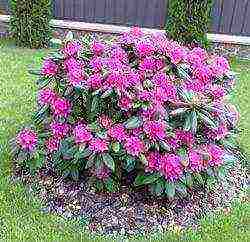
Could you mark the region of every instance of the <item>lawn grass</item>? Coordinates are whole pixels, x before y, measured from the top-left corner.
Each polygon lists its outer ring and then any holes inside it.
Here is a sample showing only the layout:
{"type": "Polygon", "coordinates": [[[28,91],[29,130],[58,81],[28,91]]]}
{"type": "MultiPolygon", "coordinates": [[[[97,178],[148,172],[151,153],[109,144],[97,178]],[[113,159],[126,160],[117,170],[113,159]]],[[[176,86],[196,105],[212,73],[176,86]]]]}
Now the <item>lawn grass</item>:
{"type": "MultiPolygon", "coordinates": [[[[27,73],[27,69],[31,66],[39,66],[47,51],[43,50],[32,50],[17,48],[9,41],[0,41],[0,159],[0,241],[54,241],[113,241],[112,238],[91,237],[87,233],[83,231],[83,227],[79,221],[70,220],[66,220],[58,216],[44,214],[40,211],[41,205],[38,199],[30,195],[26,188],[21,184],[12,182],[9,178],[11,170],[8,142],[9,139],[14,136],[19,127],[28,123],[35,106],[35,98],[36,90],[35,79],[27,73]]],[[[232,210],[232,212],[228,214],[221,213],[216,216],[204,218],[201,222],[201,229],[195,232],[190,230],[180,233],[176,231],[172,233],[162,235],[158,233],[150,238],[139,238],[134,241],[234,241],[250,241],[250,236],[248,227],[249,223],[249,215],[250,207],[248,203],[241,203],[237,202],[232,210]]],[[[239,74],[239,80],[238,85],[233,95],[233,99],[237,104],[241,112],[240,130],[241,128],[240,142],[245,151],[250,155],[250,66],[250,61],[244,61],[234,60],[232,65],[234,70],[239,74]]]]}

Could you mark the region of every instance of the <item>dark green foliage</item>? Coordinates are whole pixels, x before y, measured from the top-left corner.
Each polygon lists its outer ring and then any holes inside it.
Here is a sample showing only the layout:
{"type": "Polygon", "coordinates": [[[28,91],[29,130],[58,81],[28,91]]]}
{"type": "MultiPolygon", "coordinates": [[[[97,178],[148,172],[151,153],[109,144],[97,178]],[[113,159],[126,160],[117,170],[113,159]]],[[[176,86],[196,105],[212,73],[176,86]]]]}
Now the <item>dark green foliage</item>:
{"type": "Polygon", "coordinates": [[[167,24],[166,25],[166,31],[168,36],[173,39],[186,44],[197,44],[207,48],[208,45],[208,41],[206,37],[206,32],[207,34],[209,28],[210,22],[211,11],[213,3],[213,0],[170,0],[169,7],[167,24]]]}
{"type": "Polygon", "coordinates": [[[51,30],[49,24],[52,15],[51,10],[51,0],[11,0],[11,14],[10,29],[17,44],[17,45],[32,48],[39,48],[47,46],[51,35],[51,30]]]}

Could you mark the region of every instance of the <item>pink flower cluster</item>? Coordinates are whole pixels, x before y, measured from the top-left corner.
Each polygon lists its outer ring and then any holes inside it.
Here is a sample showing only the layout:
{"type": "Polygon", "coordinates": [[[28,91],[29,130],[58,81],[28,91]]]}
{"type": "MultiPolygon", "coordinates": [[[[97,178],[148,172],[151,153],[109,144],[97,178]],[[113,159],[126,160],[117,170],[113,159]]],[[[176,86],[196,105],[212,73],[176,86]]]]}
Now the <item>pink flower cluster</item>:
{"type": "MultiPolygon", "coordinates": [[[[72,150],[85,149],[101,160],[99,167],[95,167],[89,170],[100,180],[106,180],[112,173],[102,160],[108,153],[122,160],[127,157],[143,163],[145,172],[155,172],[161,174],[168,182],[174,182],[181,178],[187,173],[196,173],[203,172],[210,167],[216,168],[223,165],[226,152],[223,147],[218,141],[230,135],[230,131],[236,126],[239,116],[235,107],[226,103],[226,95],[229,94],[234,82],[228,62],[225,58],[207,53],[204,49],[197,47],[193,48],[185,47],[161,34],[144,34],[140,28],[132,28],[130,32],[125,33],[110,43],[95,39],[88,44],[73,40],[65,42],[64,46],[60,51],[62,59],[54,61],[52,57],[45,60],[41,73],[44,77],[53,77],[47,87],[39,91],[38,96],[39,107],[46,105],[46,118],[44,122],[44,129],[50,136],[43,144],[49,153],[57,151],[63,146],[64,139],[71,140],[72,150]],[[196,115],[193,121],[188,118],[190,113],[196,115]],[[196,123],[197,128],[192,127],[196,123]]],[[[17,135],[17,142],[23,149],[31,151],[37,146],[38,138],[33,131],[25,129],[17,135]]]]}
{"type": "Polygon", "coordinates": [[[58,66],[54,61],[50,59],[46,59],[44,62],[42,67],[41,74],[47,77],[52,77],[56,75],[58,71],[58,66]]]}
{"type": "Polygon", "coordinates": [[[41,89],[38,93],[38,103],[41,105],[46,105],[50,106],[52,110],[54,115],[57,117],[66,117],[70,114],[71,110],[71,103],[67,100],[58,96],[54,91],[49,88],[44,88],[46,89],[41,89]]]}
{"type": "Polygon", "coordinates": [[[33,130],[26,128],[22,130],[21,130],[16,137],[16,141],[17,143],[21,148],[21,149],[31,152],[29,151],[33,151],[36,147],[38,140],[38,139],[37,135],[33,130]]]}
{"type": "Polygon", "coordinates": [[[84,144],[92,140],[93,137],[91,133],[88,129],[86,125],[81,124],[77,124],[79,125],[76,125],[73,131],[73,135],[76,143],[79,144],[84,144]]]}
{"type": "Polygon", "coordinates": [[[157,171],[163,174],[167,180],[172,181],[172,182],[178,180],[182,175],[186,168],[192,172],[199,172],[203,171],[210,166],[213,167],[218,167],[222,165],[224,161],[223,158],[225,153],[218,145],[210,144],[212,145],[201,146],[197,148],[191,148],[188,152],[187,157],[182,157],[178,155],[174,154],[163,154],[163,155],[158,152],[150,152],[146,157],[148,163],[146,169],[148,172],[152,172],[157,171]],[[182,162],[187,165],[187,168],[182,162]]]}

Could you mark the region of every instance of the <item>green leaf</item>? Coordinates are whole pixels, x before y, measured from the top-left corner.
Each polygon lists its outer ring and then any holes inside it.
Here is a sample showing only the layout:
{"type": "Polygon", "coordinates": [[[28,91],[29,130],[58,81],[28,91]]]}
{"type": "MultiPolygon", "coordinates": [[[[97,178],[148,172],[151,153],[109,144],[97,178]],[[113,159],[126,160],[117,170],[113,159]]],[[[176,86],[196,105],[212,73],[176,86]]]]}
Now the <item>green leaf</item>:
{"type": "Polygon", "coordinates": [[[85,150],[80,150],[75,154],[75,158],[80,159],[86,158],[90,156],[93,152],[88,148],[83,149],[85,150]]]}
{"type": "Polygon", "coordinates": [[[177,68],[179,77],[182,79],[186,80],[190,80],[192,81],[188,72],[189,72],[189,71],[188,67],[183,64],[181,66],[180,64],[177,68]]]}
{"type": "Polygon", "coordinates": [[[161,196],[163,193],[165,189],[164,184],[165,183],[161,180],[158,180],[155,184],[151,184],[150,187],[151,192],[157,196],[161,196]]]}
{"type": "Polygon", "coordinates": [[[79,179],[79,169],[76,167],[74,167],[70,172],[70,176],[72,177],[74,181],[78,181],[79,179]]]}
{"type": "Polygon", "coordinates": [[[209,176],[214,176],[215,174],[212,168],[208,168],[206,171],[209,176]]]}
{"type": "Polygon", "coordinates": [[[104,163],[107,167],[113,171],[115,171],[115,164],[114,160],[111,155],[107,153],[103,153],[102,155],[102,159],[104,163]]]}
{"type": "Polygon", "coordinates": [[[198,116],[201,120],[202,121],[208,125],[212,128],[216,128],[217,126],[216,122],[215,122],[211,116],[212,115],[206,115],[200,112],[199,111],[198,116]]]}
{"type": "Polygon", "coordinates": [[[194,173],[193,176],[195,180],[195,182],[196,180],[198,184],[204,185],[204,180],[201,174],[197,173],[194,173]]]}
{"type": "Polygon", "coordinates": [[[108,178],[105,182],[104,185],[105,183],[105,187],[109,192],[113,192],[117,191],[117,187],[114,180],[112,178],[108,178]]]}
{"type": "Polygon", "coordinates": [[[135,186],[139,186],[149,184],[151,184],[155,182],[161,178],[161,175],[157,173],[151,173],[153,174],[142,175],[138,175],[135,180],[134,184],[135,186]]]}
{"type": "Polygon", "coordinates": [[[227,169],[226,171],[225,167],[220,167],[219,169],[218,167],[217,174],[218,178],[222,180],[224,180],[227,174],[227,169]]]}
{"type": "Polygon", "coordinates": [[[176,187],[176,191],[182,195],[182,196],[186,197],[187,195],[187,189],[185,185],[181,183],[177,183],[176,187]]]}
{"type": "Polygon", "coordinates": [[[60,60],[64,60],[65,58],[63,54],[58,52],[54,52],[56,53],[52,53],[51,56],[52,59],[55,60],[59,61],[60,60]]]}
{"type": "Polygon", "coordinates": [[[185,176],[185,182],[188,187],[192,187],[193,185],[193,180],[191,174],[187,173],[185,176]]]}
{"type": "Polygon", "coordinates": [[[45,159],[45,158],[42,154],[36,153],[33,158],[28,161],[28,165],[32,174],[43,166],[45,159]]]}
{"type": "Polygon", "coordinates": [[[186,131],[190,131],[192,128],[192,119],[190,118],[192,118],[190,114],[188,115],[187,115],[184,125],[184,130],[186,131]]]}
{"type": "Polygon", "coordinates": [[[191,102],[194,94],[192,92],[179,88],[177,90],[180,97],[183,101],[187,103],[191,102]]]}
{"type": "Polygon", "coordinates": [[[40,76],[41,75],[41,71],[40,70],[30,69],[28,70],[29,74],[34,75],[40,76]]]}
{"type": "Polygon", "coordinates": [[[72,41],[74,39],[74,35],[72,31],[69,31],[66,36],[65,39],[67,41],[72,41]]]}
{"type": "Polygon", "coordinates": [[[197,117],[197,113],[194,111],[192,111],[190,115],[191,117],[190,116],[191,124],[191,130],[193,134],[194,132],[194,135],[197,131],[198,121],[197,117]]]}
{"type": "Polygon", "coordinates": [[[96,114],[98,112],[99,104],[99,97],[98,96],[94,96],[93,101],[92,99],[91,112],[92,112],[96,114]]]}
{"type": "Polygon", "coordinates": [[[95,164],[96,156],[97,155],[93,154],[89,157],[88,156],[87,162],[85,166],[85,169],[88,169],[94,166],[95,164]]]}
{"type": "Polygon", "coordinates": [[[105,91],[101,96],[102,99],[104,99],[112,95],[113,91],[113,89],[109,89],[105,91]]]}
{"type": "Polygon", "coordinates": [[[62,44],[62,40],[57,38],[51,38],[50,41],[50,43],[52,46],[53,47],[59,48],[62,44]]]}
{"type": "Polygon", "coordinates": [[[113,142],[111,146],[112,146],[112,150],[116,153],[118,153],[120,151],[121,147],[120,143],[118,142],[113,142]]]}
{"type": "Polygon", "coordinates": [[[141,162],[142,162],[143,165],[147,166],[148,164],[148,162],[145,155],[144,154],[140,154],[140,158],[139,156],[141,162]]]}
{"type": "Polygon", "coordinates": [[[123,165],[124,163],[124,169],[128,172],[132,171],[135,167],[136,163],[136,159],[131,156],[127,156],[126,159],[125,158],[123,165]]]}
{"type": "Polygon", "coordinates": [[[137,117],[133,116],[135,117],[132,117],[129,119],[124,123],[125,127],[125,128],[130,129],[132,129],[137,128],[141,126],[143,122],[142,122],[141,118],[137,117]]]}
{"type": "Polygon", "coordinates": [[[175,185],[173,183],[167,182],[165,184],[165,192],[168,197],[172,199],[173,197],[174,199],[175,193],[175,185]]]}
{"type": "Polygon", "coordinates": [[[38,79],[36,82],[39,87],[39,89],[43,89],[44,87],[48,86],[51,81],[51,79],[49,78],[40,78],[42,79],[38,79]]]}
{"type": "Polygon", "coordinates": [[[234,166],[238,159],[234,155],[226,154],[224,156],[223,155],[224,165],[229,168],[234,166]]]}
{"type": "Polygon", "coordinates": [[[166,143],[168,142],[162,141],[159,142],[161,148],[166,151],[168,152],[171,151],[171,147],[166,143]]]}
{"type": "Polygon", "coordinates": [[[184,113],[188,111],[190,109],[188,108],[180,108],[176,109],[170,112],[171,117],[172,116],[176,116],[184,113]]]}

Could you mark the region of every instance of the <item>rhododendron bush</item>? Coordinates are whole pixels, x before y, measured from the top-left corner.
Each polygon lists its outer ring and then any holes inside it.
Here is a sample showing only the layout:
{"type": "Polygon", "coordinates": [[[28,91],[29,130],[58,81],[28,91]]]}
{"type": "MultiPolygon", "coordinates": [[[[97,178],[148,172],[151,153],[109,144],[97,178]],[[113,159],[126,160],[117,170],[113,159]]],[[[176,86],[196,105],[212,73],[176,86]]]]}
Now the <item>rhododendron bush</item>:
{"type": "Polygon", "coordinates": [[[147,187],[154,195],[165,195],[171,198],[177,195],[186,196],[195,187],[209,184],[217,179],[222,179],[236,161],[234,151],[234,138],[238,117],[237,109],[227,99],[234,84],[234,76],[225,58],[210,54],[198,47],[190,49],[168,39],[163,34],[144,34],[137,27],[110,41],[101,41],[85,35],[80,41],[69,38],[62,43],[62,47],[55,53],[50,54],[44,61],[38,80],[37,111],[34,115],[34,125],[21,130],[12,143],[14,158],[34,172],[42,167],[49,167],[63,176],[78,179],[85,177],[99,189],[105,189],[111,191],[118,189],[120,185],[135,187],[147,187]]]}

